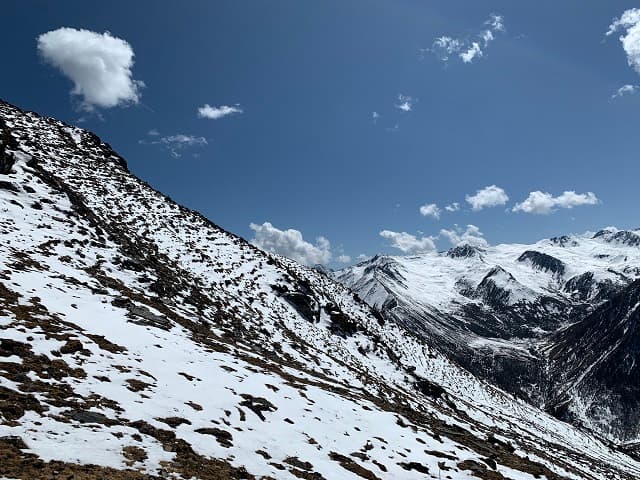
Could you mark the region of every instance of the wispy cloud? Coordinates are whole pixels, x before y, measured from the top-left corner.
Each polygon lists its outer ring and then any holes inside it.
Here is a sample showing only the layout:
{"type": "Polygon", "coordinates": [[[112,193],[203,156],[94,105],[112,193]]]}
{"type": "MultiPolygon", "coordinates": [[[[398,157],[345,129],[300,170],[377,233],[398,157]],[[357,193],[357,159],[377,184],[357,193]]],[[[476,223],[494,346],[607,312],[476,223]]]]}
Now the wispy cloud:
{"type": "Polygon", "coordinates": [[[611,97],[612,100],[621,97],[628,95],[632,95],[635,94],[639,89],[640,91],[640,86],[636,85],[626,84],[619,88],[618,89],[611,97]]]}
{"type": "Polygon", "coordinates": [[[449,212],[455,212],[459,210],[460,210],[460,205],[458,202],[454,202],[445,206],[445,210],[449,212]]]}
{"type": "Polygon", "coordinates": [[[390,241],[390,246],[394,248],[398,249],[404,253],[421,253],[435,250],[434,237],[420,237],[404,232],[398,232],[387,230],[383,230],[378,234],[382,237],[390,241]]]}
{"type": "Polygon", "coordinates": [[[190,147],[202,147],[208,144],[206,138],[198,136],[183,134],[179,134],[164,136],[160,136],[160,134],[157,130],[153,129],[146,134],[151,138],[140,140],[139,143],[145,145],[160,145],[167,149],[174,158],[179,158],[183,155],[183,150],[190,147]]]}
{"type": "Polygon", "coordinates": [[[351,263],[352,260],[350,255],[342,254],[338,256],[337,259],[339,263],[346,264],[351,263]]]}
{"type": "Polygon", "coordinates": [[[244,113],[242,109],[241,109],[239,104],[232,106],[223,105],[219,106],[212,106],[208,104],[204,104],[203,106],[198,108],[198,117],[201,118],[217,120],[229,115],[238,114],[244,113]]]}
{"type": "Polygon", "coordinates": [[[463,229],[454,224],[454,228],[449,230],[445,229],[440,229],[440,235],[450,242],[452,245],[456,246],[466,244],[483,247],[489,245],[483,234],[477,226],[470,224],[463,229]]]}
{"type": "Polygon", "coordinates": [[[393,106],[401,111],[408,112],[412,111],[414,103],[418,100],[414,98],[399,93],[397,99],[399,103],[397,103],[393,106]]]}
{"type": "Polygon", "coordinates": [[[464,64],[472,63],[475,59],[483,57],[486,49],[493,40],[494,42],[496,33],[505,33],[505,27],[502,15],[491,14],[488,19],[484,23],[484,28],[470,38],[458,38],[447,35],[436,37],[433,42],[430,51],[443,62],[447,62],[453,57],[458,57],[464,64]]]}

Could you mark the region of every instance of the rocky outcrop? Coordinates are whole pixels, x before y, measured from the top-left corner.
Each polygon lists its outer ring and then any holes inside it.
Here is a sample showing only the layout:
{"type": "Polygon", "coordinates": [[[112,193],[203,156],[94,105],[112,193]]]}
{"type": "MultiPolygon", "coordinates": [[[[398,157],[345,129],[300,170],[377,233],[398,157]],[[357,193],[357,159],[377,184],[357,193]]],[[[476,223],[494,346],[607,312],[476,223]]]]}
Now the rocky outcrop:
{"type": "Polygon", "coordinates": [[[566,267],[564,263],[558,259],[550,255],[536,251],[528,250],[523,253],[518,259],[519,262],[530,262],[533,267],[540,270],[546,271],[558,276],[564,275],[566,267]]]}

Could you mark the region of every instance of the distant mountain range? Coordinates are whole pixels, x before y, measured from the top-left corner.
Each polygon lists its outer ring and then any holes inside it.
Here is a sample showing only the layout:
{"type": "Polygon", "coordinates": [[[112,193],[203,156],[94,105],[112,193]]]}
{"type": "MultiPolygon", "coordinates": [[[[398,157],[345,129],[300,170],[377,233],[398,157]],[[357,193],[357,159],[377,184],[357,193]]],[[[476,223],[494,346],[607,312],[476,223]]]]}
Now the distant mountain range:
{"type": "Polygon", "coordinates": [[[562,419],[596,431],[615,441],[634,441],[640,438],[640,353],[637,321],[638,317],[640,279],[640,230],[621,230],[611,227],[593,234],[554,237],[531,245],[518,244],[483,247],[462,244],[446,252],[407,256],[378,256],[334,274],[337,279],[350,288],[388,320],[397,323],[417,335],[430,345],[458,361],[467,369],[562,419]]]}

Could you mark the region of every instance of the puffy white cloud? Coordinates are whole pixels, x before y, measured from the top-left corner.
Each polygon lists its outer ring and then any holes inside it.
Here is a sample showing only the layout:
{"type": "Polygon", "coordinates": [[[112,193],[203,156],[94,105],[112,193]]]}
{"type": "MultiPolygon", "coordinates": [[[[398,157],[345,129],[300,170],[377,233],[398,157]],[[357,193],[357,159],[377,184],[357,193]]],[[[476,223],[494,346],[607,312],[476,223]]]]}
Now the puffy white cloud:
{"type": "Polygon", "coordinates": [[[477,191],[475,195],[466,195],[465,199],[471,206],[473,211],[478,211],[487,208],[506,204],[509,198],[505,191],[501,188],[495,185],[491,185],[477,191]]]}
{"type": "Polygon", "coordinates": [[[405,112],[408,112],[412,110],[415,99],[409,96],[404,96],[406,95],[399,94],[398,96],[398,100],[400,103],[393,105],[397,108],[405,112]]]}
{"type": "Polygon", "coordinates": [[[435,218],[433,219],[438,219],[440,218],[441,210],[437,205],[438,204],[426,204],[422,206],[421,206],[419,210],[421,214],[422,215],[428,217],[435,218]]]}
{"type": "Polygon", "coordinates": [[[611,97],[611,99],[613,99],[627,95],[631,95],[636,93],[639,89],[640,91],[640,86],[636,85],[626,84],[619,88],[611,97]]]}
{"type": "Polygon", "coordinates": [[[435,250],[435,244],[432,237],[417,237],[411,234],[404,232],[396,232],[388,230],[384,230],[379,233],[379,235],[384,238],[390,240],[390,246],[398,249],[405,253],[419,253],[435,250]]]}
{"type": "Polygon", "coordinates": [[[250,241],[255,245],[261,249],[287,257],[305,265],[326,264],[331,261],[332,255],[330,248],[330,243],[325,237],[317,237],[315,245],[304,240],[302,233],[298,230],[293,229],[281,230],[275,227],[270,222],[265,222],[261,225],[251,223],[250,227],[254,232],[254,238],[250,241]]]}
{"type": "Polygon", "coordinates": [[[485,27],[472,37],[474,39],[461,39],[445,35],[435,38],[430,49],[441,61],[446,62],[455,54],[461,59],[463,63],[471,63],[476,59],[484,56],[484,51],[495,38],[495,34],[505,32],[503,17],[492,13],[484,23],[485,27]]]}
{"type": "Polygon", "coordinates": [[[622,16],[614,19],[605,35],[609,36],[619,31],[624,31],[619,38],[626,54],[628,63],[636,72],[640,74],[640,8],[633,8],[623,12],[622,16]]]}
{"type": "Polygon", "coordinates": [[[90,112],[97,107],[105,108],[138,103],[140,96],[140,90],[144,83],[133,79],[132,72],[134,53],[130,44],[125,40],[112,36],[109,32],[99,33],[82,29],[60,28],[40,35],[37,39],[37,49],[44,60],[58,69],[75,84],[70,93],[82,97],[81,108],[90,112]]]}
{"type": "Polygon", "coordinates": [[[601,202],[593,192],[579,194],[574,191],[567,191],[556,197],[549,193],[538,191],[532,191],[524,201],[515,205],[512,210],[515,212],[520,212],[532,214],[539,214],[543,215],[552,213],[558,208],[570,209],[578,206],[587,205],[595,205],[601,202]]]}
{"type": "Polygon", "coordinates": [[[582,194],[578,194],[574,191],[565,191],[560,196],[556,197],[555,201],[557,206],[561,208],[566,208],[570,209],[577,206],[588,205],[595,205],[601,202],[593,192],[589,192],[582,194]]]}
{"type": "Polygon", "coordinates": [[[470,224],[463,230],[455,224],[453,229],[449,230],[443,229],[440,230],[440,235],[448,240],[452,244],[455,246],[464,244],[468,244],[473,246],[484,247],[488,245],[488,243],[484,237],[483,234],[477,226],[470,224]]]}
{"type": "Polygon", "coordinates": [[[148,132],[148,135],[153,139],[149,140],[140,140],[139,144],[148,145],[162,145],[168,150],[174,158],[178,158],[182,156],[182,150],[189,147],[201,147],[208,144],[208,143],[205,137],[183,134],[178,134],[166,136],[161,136],[157,130],[153,129],[148,132]]]}
{"type": "Polygon", "coordinates": [[[206,104],[198,108],[198,117],[203,118],[216,120],[232,114],[240,114],[244,111],[241,109],[239,104],[232,106],[223,105],[221,106],[213,106],[206,104]]]}
{"type": "Polygon", "coordinates": [[[345,254],[342,254],[337,257],[338,262],[345,264],[350,263],[352,260],[350,256],[345,254]]]}
{"type": "Polygon", "coordinates": [[[459,210],[460,210],[460,205],[458,202],[454,202],[445,206],[445,210],[449,212],[455,212],[459,210]]]}
{"type": "Polygon", "coordinates": [[[470,46],[464,51],[459,54],[460,57],[464,63],[470,63],[477,57],[483,57],[483,52],[478,42],[472,42],[470,46]]]}

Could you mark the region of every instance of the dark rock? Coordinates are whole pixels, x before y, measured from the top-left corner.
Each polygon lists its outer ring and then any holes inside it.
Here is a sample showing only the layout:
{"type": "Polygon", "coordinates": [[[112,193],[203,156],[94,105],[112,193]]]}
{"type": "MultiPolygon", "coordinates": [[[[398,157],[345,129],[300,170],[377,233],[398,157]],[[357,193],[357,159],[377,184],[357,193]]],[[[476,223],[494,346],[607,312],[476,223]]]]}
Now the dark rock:
{"type": "Polygon", "coordinates": [[[328,312],[330,317],[330,323],[329,330],[335,335],[345,338],[356,334],[361,328],[352,318],[340,311],[332,310],[328,312]]]}
{"type": "Polygon", "coordinates": [[[64,415],[71,419],[80,423],[91,423],[107,425],[112,425],[118,423],[101,413],[97,412],[82,410],[74,410],[66,413],[64,415]]]}
{"type": "Polygon", "coordinates": [[[527,250],[517,260],[521,262],[529,261],[534,268],[541,270],[548,271],[556,275],[561,276],[565,273],[565,266],[563,262],[552,256],[544,253],[531,250],[527,250]]]}
{"type": "Polygon", "coordinates": [[[0,180],[0,189],[2,189],[18,193],[19,191],[18,187],[13,184],[13,183],[6,181],[4,181],[0,180]]]}
{"type": "Polygon", "coordinates": [[[479,248],[466,244],[463,245],[459,245],[451,249],[447,252],[447,256],[451,258],[466,258],[473,257],[478,255],[483,251],[479,248]]]}
{"type": "Polygon", "coordinates": [[[171,330],[172,324],[170,320],[163,316],[157,315],[153,313],[147,308],[143,306],[131,305],[127,307],[132,324],[133,323],[150,326],[166,330],[171,330]]]}
{"type": "Polygon", "coordinates": [[[424,474],[429,474],[430,472],[429,468],[426,466],[420,463],[416,462],[408,462],[406,463],[399,463],[399,464],[404,470],[409,471],[414,470],[424,474]]]}
{"type": "Polygon", "coordinates": [[[313,323],[315,323],[319,321],[320,312],[316,301],[310,296],[301,292],[286,292],[281,294],[281,298],[285,300],[299,313],[301,317],[313,323]]]}
{"type": "Polygon", "coordinates": [[[206,427],[202,428],[195,429],[195,432],[205,435],[211,435],[215,437],[218,442],[222,447],[229,448],[233,446],[232,440],[233,440],[232,434],[224,430],[217,428],[211,428],[206,427]]]}
{"type": "Polygon", "coordinates": [[[128,258],[121,261],[121,265],[124,269],[133,271],[140,272],[144,270],[144,266],[142,262],[136,259],[130,258],[128,258]]]}
{"type": "Polygon", "coordinates": [[[632,231],[621,230],[619,231],[604,229],[606,230],[601,230],[595,234],[593,238],[600,238],[608,242],[613,243],[622,243],[631,246],[640,246],[640,235],[632,231]]]}
{"type": "Polygon", "coordinates": [[[9,174],[15,162],[15,158],[12,152],[6,151],[11,149],[15,150],[18,146],[15,140],[11,134],[5,122],[0,118],[0,174],[9,174]]]}
{"type": "Polygon", "coordinates": [[[60,349],[60,353],[65,354],[72,354],[83,350],[83,345],[80,341],[76,339],[74,339],[67,341],[60,349]]]}

